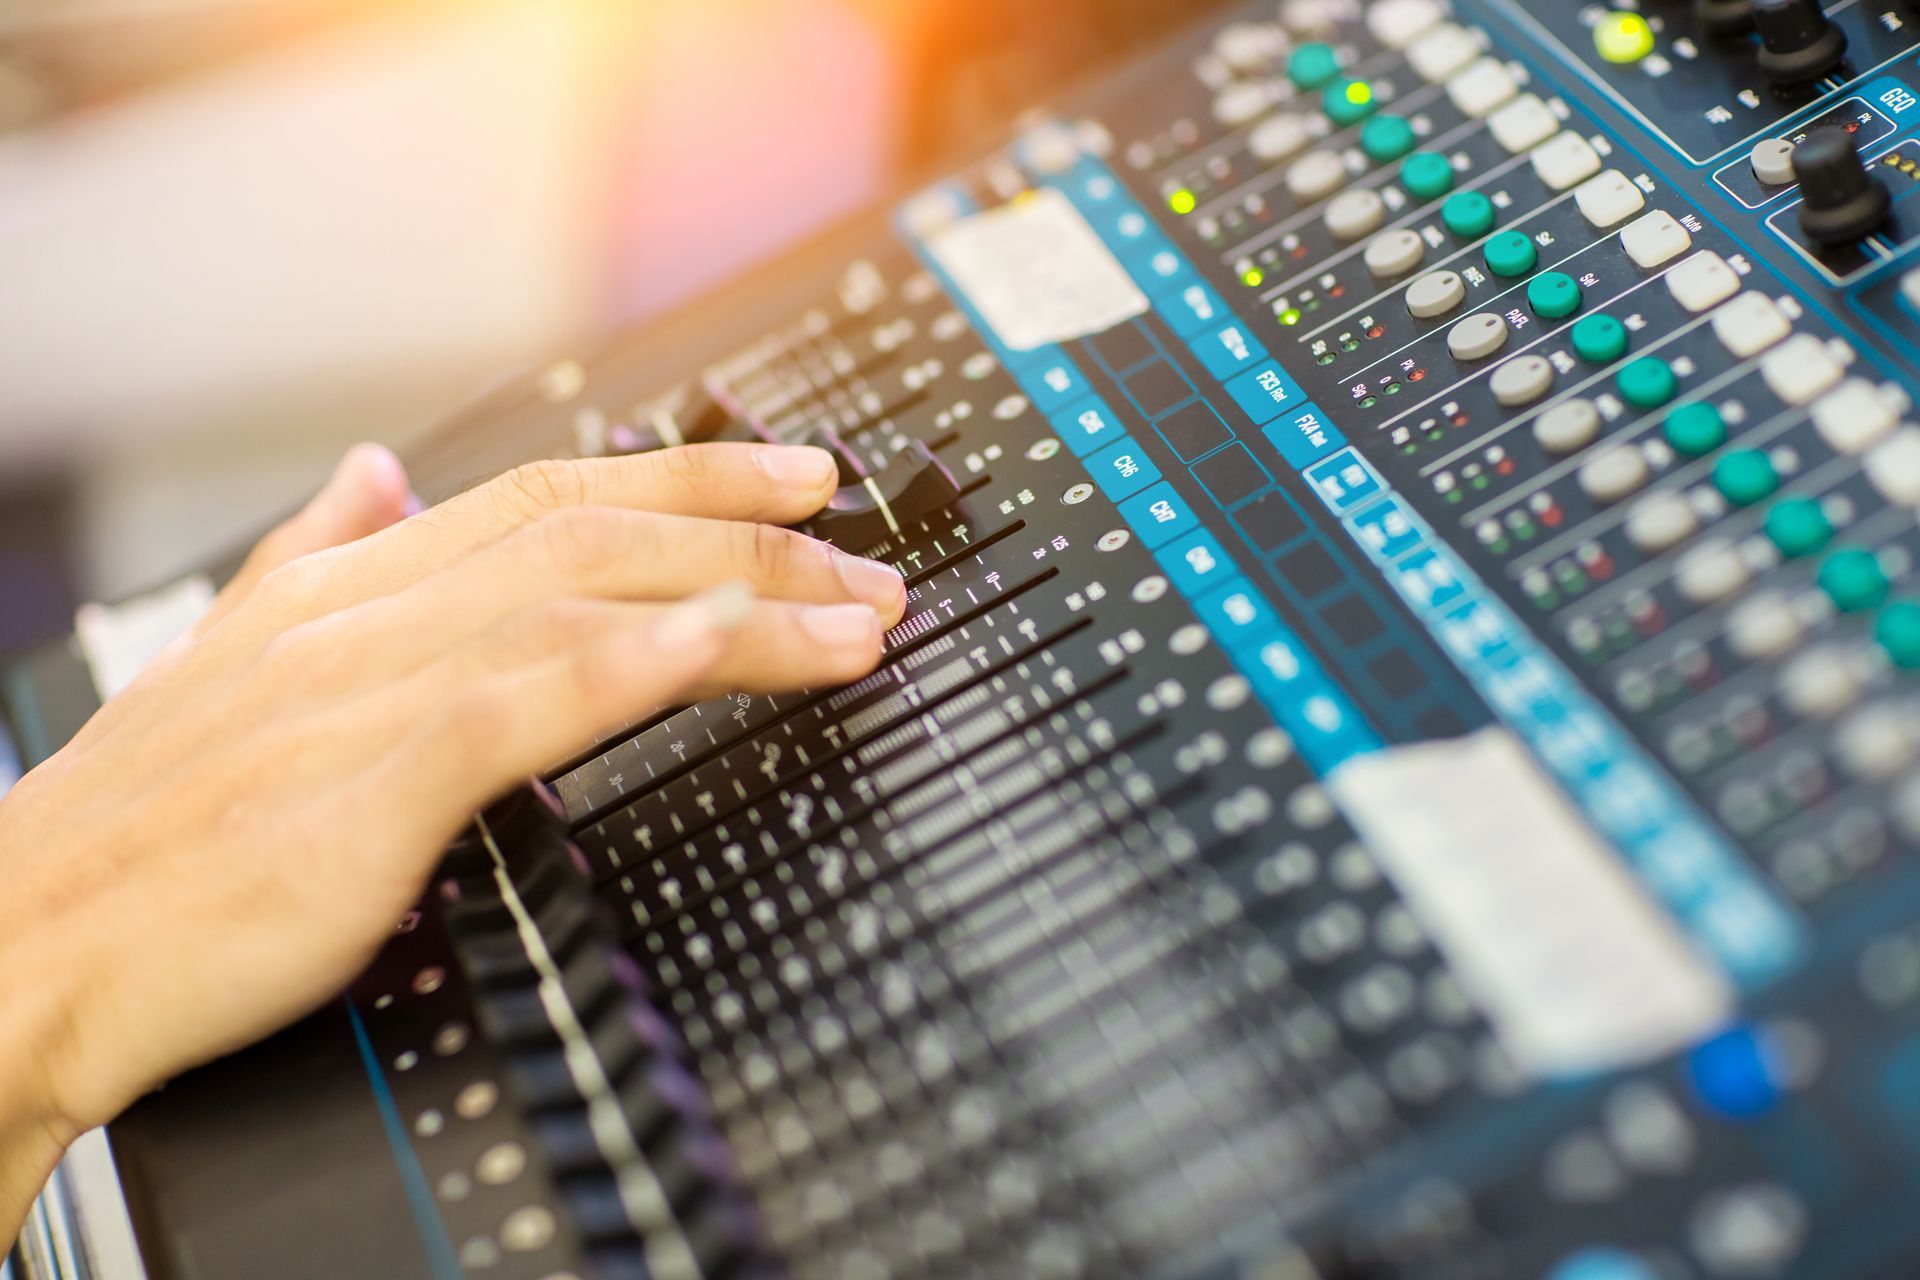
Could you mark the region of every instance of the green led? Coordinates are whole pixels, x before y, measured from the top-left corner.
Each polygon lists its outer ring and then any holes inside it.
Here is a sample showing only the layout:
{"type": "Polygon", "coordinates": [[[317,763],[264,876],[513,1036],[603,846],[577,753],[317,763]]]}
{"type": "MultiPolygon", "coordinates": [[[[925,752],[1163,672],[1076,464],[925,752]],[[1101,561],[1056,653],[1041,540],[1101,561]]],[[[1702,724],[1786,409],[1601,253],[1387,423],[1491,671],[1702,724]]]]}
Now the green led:
{"type": "Polygon", "coordinates": [[[1495,275],[1509,278],[1524,275],[1537,264],[1537,247],[1531,239],[1521,232],[1510,230],[1491,237],[1484,249],[1484,256],[1488,267],[1495,275]]]}
{"type": "Polygon", "coordinates": [[[1416,140],[1413,128],[1405,118],[1384,113],[1369,120],[1362,127],[1359,137],[1361,148],[1368,157],[1377,163],[1384,163],[1400,158],[1412,150],[1416,140]]]}
{"type": "Polygon", "coordinates": [[[1478,238],[1491,229],[1495,220],[1495,209],[1490,199],[1478,192],[1461,192],[1449,197],[1442,206],[1441,215],[1443,223],[1453,235],[1466,239],[1478,238]]]}
{"type": "Polygon", "coordinates": [[[1617,376],[1617,384],[1623,398],[1632,406],[1642,409],[1655,408],[1671,400],[1678,384],[1671,368],[1663,361],[1654,357],[1642,357],[1625,366],[1617,376]]]}
{"type": "Polygon", "coordinates": [[[1859,548],[1843,548],[1830,554],[1817,572],[1817,583],[1840,611],[1855,612],[1875,607],[1883,601],[1888,591],[1888,578],[1875,553],[1859,548]]]}
{"type": "Polygon", "coordinates": [[[1790,558],[1809,555],[1824,549],[1833,535],[1833,527],[1818,501],[1806,497],[1790,497],[1782,500],[1769,509],[1763,522],[1763,530],[1782,555],[1790,558]]]}
{"type": "Polygon", "coordinates": [[[1169,194],[1168,203],[1172,212],[1178,215],[1189,215],[1195,208],[1198,202],[1192,190],[1180,189],[1169,194]]]}
{"type": "Polygon", "coordinates": [[[1663,428],[1668,443],[1680,454],[1691,457],[1703,456],[1719,448],[1726,440],[1725,424],[1717,408],[1705,402],[1693,402],[1676,407],[1666,417],[1663,428]]]}
{"type": "Polygon", "coordinates": [[[1594,314],[1583,318],[1574,324],[1570,332],[1570,339],[1575,352],[1581,359],[1598,364],[1611,363],[1625,353],[1630,342],[1626,327],[1614,317],[1604,314],[1594,314]]]}
{"type": "Polygon", "coordinates": [[[1341,79],[1328,84],[1322,93],[1322,108],[1329,119],[1338,127],[1354,124],[1373,114],[1377,108],[1372,88],[1366,81],[1341,79]]]}
{"type": "Polygon", "coordinates": [[[1417,151],[1407,157],[1401,166],[1400,175],[1401,184],[1410,195],[1419,200],[1425,201],[1437,198],[1451,189],[1454,177],[1452,166],[1446,158],[1438,153],[1429,151],[1417,151]]]}
{"type": "Polygon", "coordinates": [[[1530,281],[1527,290],[1529,305],[1536,315],[1544,319],[1560,319],[1572,314],[1581,304],[1582,292],[1578,283],[1570,276],[1562,272],[1548,271],[1530,281]]]}
{"type": "Polygon", "coordinates": [[[1331,81],[1338,75],[1340,68],[1338,56],[1329,44],[1314,42],[1298,46],[1288,60],[1288,76],[1299,89],[1308,90],[1320,88],[1331,81]]]}

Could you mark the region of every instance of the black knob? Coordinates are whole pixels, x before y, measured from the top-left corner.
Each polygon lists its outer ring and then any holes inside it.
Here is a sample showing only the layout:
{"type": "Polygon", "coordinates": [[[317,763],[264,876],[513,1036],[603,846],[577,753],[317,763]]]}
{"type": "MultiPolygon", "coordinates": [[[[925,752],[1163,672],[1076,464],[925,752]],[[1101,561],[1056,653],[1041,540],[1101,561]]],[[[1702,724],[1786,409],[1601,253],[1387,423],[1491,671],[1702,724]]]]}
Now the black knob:
{"type": "Polygon", "coordinates": [[[1796,85],[1818,79],[1834,69],[1843,59],[1847,43],[1845,33],[1828,19],[1819,0],[1752,0],[1753,18],[1763,45],[1756,58],[1761,70],[1770,80],[1783,85],[1796,85]]]}
{"type": "Polygon", "coordinates": [[[1694,8],[1697,22],[1703,34],[1711,36],[1723,36],[1738,35],[1750,30],[1753,25],[1753,0],[1695,0],[1694,8]]]}
{"type": "Polygon", "coordinates": [[[856,484],[844,485],[821,512],[804,525],[813,536],[857,552],[876,547],[891,536],[899,536],[904,526],[936,512],[954,502],[961,487],[923,442],[915,441],[888,460],[886,467],[856,484]]]}
{"type": "Polygon", "coordinates": [[[1824,127],[1811,131],[1793,152],[1792,164],[1803,197],[1799,220],[1805,234],[1817,244],[1833,246],[1850,243],[1869,233],[1886,218],[1892,198],[1884,183],[1861,164],[1852,134],[1841,127],[1824,127]]]}

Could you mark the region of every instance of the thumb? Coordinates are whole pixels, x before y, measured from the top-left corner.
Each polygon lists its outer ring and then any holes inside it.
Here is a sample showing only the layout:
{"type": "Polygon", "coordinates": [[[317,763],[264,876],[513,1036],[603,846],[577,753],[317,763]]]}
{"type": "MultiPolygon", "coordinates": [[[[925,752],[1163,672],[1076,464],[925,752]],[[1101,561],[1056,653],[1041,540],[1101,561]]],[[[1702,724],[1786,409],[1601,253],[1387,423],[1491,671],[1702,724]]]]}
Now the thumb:
{"type": "Polygon", "coordinates": [[[407,513],[410,500],[408,480],[403,465],[391,451],[377,444],[365,443],[354,445],[342,458],[324,487],[307,505],[260,540],[201,623],[201,630],[233,608],[267,573],[295,559],[364,538],[401,520],[407,513]]]}

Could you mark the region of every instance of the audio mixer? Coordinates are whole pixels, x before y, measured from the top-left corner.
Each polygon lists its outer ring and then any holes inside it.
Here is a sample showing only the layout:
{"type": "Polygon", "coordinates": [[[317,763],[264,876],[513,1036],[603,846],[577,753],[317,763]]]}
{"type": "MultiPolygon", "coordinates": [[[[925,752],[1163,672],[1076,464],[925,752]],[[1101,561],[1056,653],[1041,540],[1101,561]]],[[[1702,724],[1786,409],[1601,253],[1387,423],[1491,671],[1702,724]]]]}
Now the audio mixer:
{"type": "MultiPolygon", "coordinates": [[[[338,1003],[268,1043],[169,1084],[106,1134],[140,1265],[154,1279],[326,1276],[499,1280],[989,1277],[1913,1280],[1920,1266],[1920,425],[1920,5],[1890,1],[1262,0],[1011,123],[1001,144],[655,328],[505,386],[417,449],[410,465],[430,499],[530,458],[624,453],[710,439],[812,441],[839,455],[843,487],[809,532],[901,567],[911,596],[877,673],[847,688],[700,703],[632,725],[477,817],[377,961],[338,1003]]],[[[92,709],[100,643],[86,635],[18,659],[5,685],[13,734],[34,759],[92,709]]],[[[21,1266],[61,1276],[70,1178],[42,1203],[21,1266]]]]}

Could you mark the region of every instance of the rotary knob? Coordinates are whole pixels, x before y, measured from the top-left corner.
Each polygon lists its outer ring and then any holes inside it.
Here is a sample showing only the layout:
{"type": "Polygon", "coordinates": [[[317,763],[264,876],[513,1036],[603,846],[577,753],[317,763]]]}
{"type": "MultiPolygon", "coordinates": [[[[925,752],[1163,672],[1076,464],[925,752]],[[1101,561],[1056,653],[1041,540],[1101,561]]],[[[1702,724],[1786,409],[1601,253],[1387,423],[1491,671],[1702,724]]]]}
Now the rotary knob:
{"type": "Polygon", "coordinates": [[[1711,36],[1730,36],[1745,33],[1753,27],[1753,0],[1695,0],[1694,9],[1697,22],[1702,33],[1711,36]]]}
{"type": "Polygon", "coordinates": [[[1825,127],[1812,131],[1793,151],[1792,166],[1800,186],[1803,201],[1799,216],[1802,229],[1811,240],[1826,247],[1852,243],[1873,230],[1886,218],[1892,198],[1884,183],[1861,164],[1852,135],[1841,127],[1825,127]]]}
{"type": "Polygon", "coordinates": [[[1792,86],[1816,80],[1833,70],[1843,59],[1847,45],[1845,33],[1827,17],[1819,0],[1752,0],[1752,16],[1763,44],[1756,57],[1763,74],[1779,85],[1792,86]]]}

